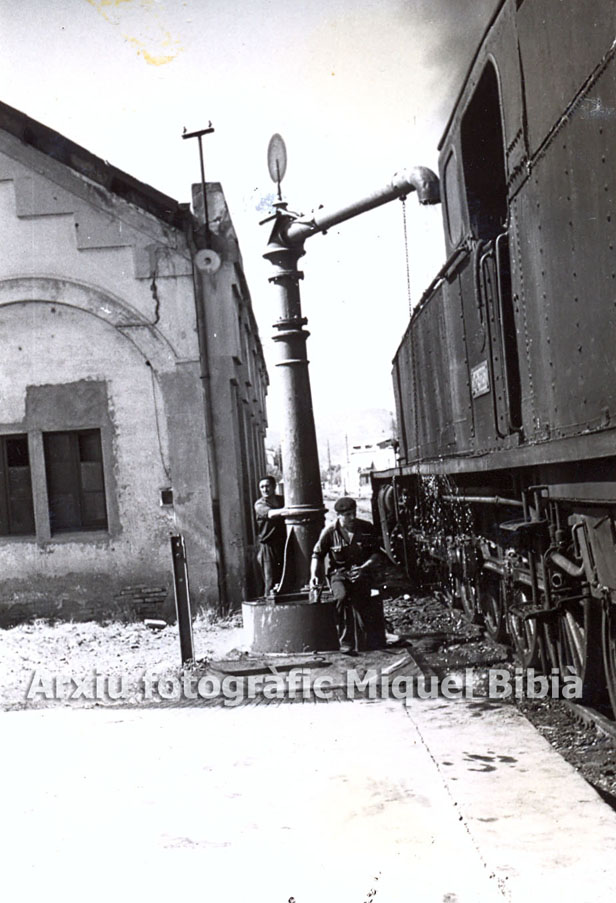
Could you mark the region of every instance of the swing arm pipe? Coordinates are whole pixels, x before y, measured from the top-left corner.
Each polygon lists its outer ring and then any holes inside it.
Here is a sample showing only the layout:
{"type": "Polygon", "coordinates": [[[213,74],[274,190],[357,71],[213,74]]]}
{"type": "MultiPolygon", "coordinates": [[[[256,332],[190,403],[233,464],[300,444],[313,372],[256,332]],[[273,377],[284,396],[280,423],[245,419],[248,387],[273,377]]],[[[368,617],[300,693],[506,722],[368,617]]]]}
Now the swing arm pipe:
{"type": "Polygon", "coordinates": [[[368,195],[364,198],[332,212],[327,211],[321,208],[304,217],[300,217],[288,223],[284,229],[284,235],[289,245],[301,245],[309,237],[318,233],[324,233],[330,228],[367,211],[383,205],[394,199],[406,197],[412,190],[417,192],[419,203],[423,205],[432,205],[440,202],[439,179],[428,167],[415,167],[396,174],[386,186],[368,195]]]}

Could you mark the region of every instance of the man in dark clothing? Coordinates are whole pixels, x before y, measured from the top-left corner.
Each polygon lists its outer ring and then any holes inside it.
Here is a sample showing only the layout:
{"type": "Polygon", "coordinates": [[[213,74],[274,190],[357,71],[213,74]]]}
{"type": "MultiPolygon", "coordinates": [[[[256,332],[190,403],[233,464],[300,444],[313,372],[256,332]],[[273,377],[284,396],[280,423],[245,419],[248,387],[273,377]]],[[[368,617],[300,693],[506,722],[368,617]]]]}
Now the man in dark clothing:
{"type": "Polygon", "coordinates": [[[336,601],[336,617],[341,651],[350,655],[361,649],[379,646],[384,640],[384,631],[380,610],[371,599],[371,568],[381,560],[377,535],[372,524],[356,517],[356,503],[352,498],[342,497],[336,501],[334,508],[337,514],[336,522],[324,528],[314,548],[311,566],[311,585],[317,587],[323,582],[325,556],[329,558],[329,577],[332,593],[336,601]]]}
{"type": "Polygon", "coordinates": [[[273,588],[279,583],[282,576],[286,531],[285,522],[283,516],[286,512],[283,498],[275,493],[276,481],[272,476],[266,476],[260,480],[259,485],[261,496],[254,505],[256,517],[259,546],[257,557],[262,572],[264,584],[264,595],[270,594],[273,588]]]}

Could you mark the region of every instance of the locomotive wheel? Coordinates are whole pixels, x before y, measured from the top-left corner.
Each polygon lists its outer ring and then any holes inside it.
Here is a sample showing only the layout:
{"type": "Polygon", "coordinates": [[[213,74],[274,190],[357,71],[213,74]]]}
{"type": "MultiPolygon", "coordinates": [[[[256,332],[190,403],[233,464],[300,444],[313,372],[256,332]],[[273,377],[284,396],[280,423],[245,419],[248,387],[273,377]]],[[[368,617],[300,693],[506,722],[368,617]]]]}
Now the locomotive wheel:
{"type": "Polygon", "coordinates": [[[497,578],[482,576],[479,582],[479,607],[482,613],[486,631],[494,642],[502,642],[506,635],[506,614],[501,583],[497,578]]]}
{"type": "Polygon", "coordinates": [[[456,599],[454,587],[449,583],[444,583],[440,586],[442,587],[438,594],[439,596],[448,608],[453,609],[456,603],[456,599]]]}
{"type": "Polygon", "coordinates": [[[565,607],[559,622],[557,638],[558,658],[558,666],[562,676],[572,673],[582,681],[582,702],[588,704],[601,702],[604,694],[604,678],[601,658],[596,654],[601,637],[601,615],[596,604],[591,600],[587,599],[565,607]]]}
{"type": "Polygon", "coordinates": [[[552,623],[546,622],[539,626],[540,667],[544,674],[549,674],[552,669],[559,669],[558,634],[558,627],[552,623]]]}
{"type": "Polygon", "coordinates": [[[460,602],[464,617],[469,623],[474,624],[480,623],[481,619],[481,614],[478,604],[477,590],[475,584],[469,580],[458,580],[460,602]]]}
{"type": "Polygon", "coordinates": [[[454,576],[450,576],[451,598],[451,608],[460,610],[462,607],[462,596],[463,592],[462,585],[462,581],[454,576]]]}
{"type": "Polygon", "coordinates": [[[531,601],[526,590],[520,587],[515,587],[513,597],[513,607],[509,609],[507,615],[508,631],[511,637],[516,655],[524,668],[537,668],[540,664],[540,633],[536,619],[524,620],[523,615],[524,606],[529,606],[531,601]]]}
{"type": "Polygon", "coordinates": [[[451,609],[460,607],[460,595],[459,580],[453,576],[448,566],[444,565],[439,570],[439,588],[436,595],[451,609]]]}
{"type": "Polygon", "coordinates": [[[407,565],[404,544],[404,533],[401,525],[397,523],[389,533],[389,554],[394,563],[407,571],[406,563],[407,565]]]}
{"type": "Polygon", "coordinates": [[[610,605],[603,615],[602,628],[603,652],[605,672],[607,683],[607,687],[613,714],[616,718],[616,606],[610,605]]]}

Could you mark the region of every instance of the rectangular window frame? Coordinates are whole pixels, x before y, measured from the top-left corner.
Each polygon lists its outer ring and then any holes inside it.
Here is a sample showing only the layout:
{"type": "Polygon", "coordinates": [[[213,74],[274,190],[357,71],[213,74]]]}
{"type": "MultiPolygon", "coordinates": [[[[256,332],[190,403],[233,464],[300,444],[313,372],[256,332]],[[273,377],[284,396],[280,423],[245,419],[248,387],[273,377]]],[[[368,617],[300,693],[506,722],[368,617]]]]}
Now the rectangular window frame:
{"type": "Polygon", "coordinates": [[[73,533],[109,532],[109,506],[107,496],[103,451],[103,438],[101,428],[88,428],[77,430],[55,430],[42,432],[44,462],[47,491],[50,534],[54,538],[73,533]],[[94,516],[89,512],[88,496],[101,495],[104,515],[94,516]],[[68,445],[67,454],[64,459],[53,458],[62,440],[68,445]],[[87,483],[93,479],[99,485],[94,489],[88,488],[87,483]],[[91,466],[88,471],[86,466],[96,464],[98,473],[91,466]],[[86,442],[89,446],[89,453],[86,449],[86,442]],[[68,509],[63,499],[68,501],[68,509]]]}
{"type": "Polygon", "coordinates": [[[0,436],[0,539],[28,537],[34,538],[36,534],[34,511],[34,499],[32,481],[32,474],[27,433],[13,433],[0,436]],[[11,464],[9,458],[9,442],[17,440],[23,443],[26,456],[27,463],[22,465],[11,464]],[[23,470],[25,478],[23,487],[12,485],[11,471],[23,470]],[[19,498],[20,489],[26,491],[23,498],[19,498]],[[24,526],[18,525],[21,520],[24,526]]]}

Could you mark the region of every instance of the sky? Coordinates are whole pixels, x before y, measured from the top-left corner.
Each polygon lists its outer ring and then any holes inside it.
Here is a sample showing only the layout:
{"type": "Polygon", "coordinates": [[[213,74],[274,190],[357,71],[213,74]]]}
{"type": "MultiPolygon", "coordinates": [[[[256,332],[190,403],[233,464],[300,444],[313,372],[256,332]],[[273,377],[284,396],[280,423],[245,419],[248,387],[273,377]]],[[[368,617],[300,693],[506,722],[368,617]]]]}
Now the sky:
{"type": "MultiPolygon", "coordinates": [[[[499,0],[0,0],[0,98],[132,175],[183,202],[190,200],[190,184],[200,179],[197,142],[182,140],[181,134],[212,124],[216,132],[204,139],[206,181],[221,181],[238,237],[270,375],[269,419],[275,433],[281,426],[271,325],[278,316],[268,263],[262,259],[269,232],[258,222],[268,214],[275,191],[267,170],[267,147],[273,132],[284,136],[289,164],[281,189],[291,209],[305,213],[320,205],[333,209],[387,184],[396,171],[419,164],[438,170],[437,146],[473,52],[499,0]]],[[[393,408],[391,361],[409,319],[409,300],[401,202],[395,201],[308,240],[303,260],[302,305],[311,335],[308,344],[315,416],[320,433],[350,410],[393,408]]],[[[420,207],[412,194],[406,202],[409,244],[410,304],[415,304],[444,260],[441,207],[420,207]]]]}

